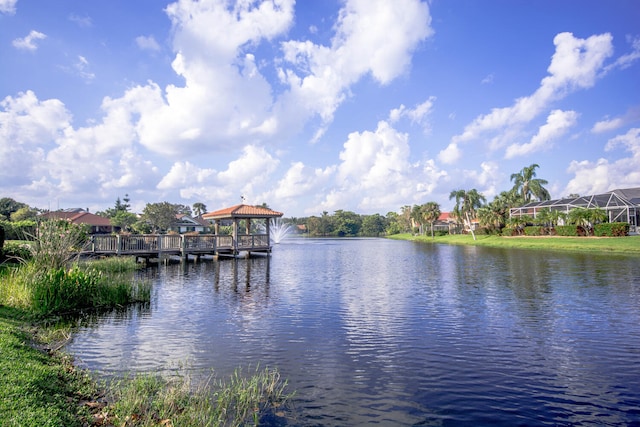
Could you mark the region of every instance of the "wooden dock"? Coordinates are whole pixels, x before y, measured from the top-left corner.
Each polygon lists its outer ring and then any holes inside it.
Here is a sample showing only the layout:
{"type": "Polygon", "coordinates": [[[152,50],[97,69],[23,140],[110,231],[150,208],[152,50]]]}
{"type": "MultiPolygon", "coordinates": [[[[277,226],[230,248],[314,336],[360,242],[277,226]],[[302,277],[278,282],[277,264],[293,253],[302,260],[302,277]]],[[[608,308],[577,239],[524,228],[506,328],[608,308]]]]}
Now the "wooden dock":
{"type": "Polygon", "coordinates": [[[81,253],[87,256],[112,255],[119,256],[134,256],[148,260],[152,258],[160,259],[175,256],[185,259],[191,256],[199,257],[203,255],[238,257],[242,252],[248,255],[254,253],[271,253],[271,248],[268,234],[240,235],[236,238],[229,235],[203,234],[199,235],[169,234],[145,234],[143,235],[92,235],[81,253]]]}

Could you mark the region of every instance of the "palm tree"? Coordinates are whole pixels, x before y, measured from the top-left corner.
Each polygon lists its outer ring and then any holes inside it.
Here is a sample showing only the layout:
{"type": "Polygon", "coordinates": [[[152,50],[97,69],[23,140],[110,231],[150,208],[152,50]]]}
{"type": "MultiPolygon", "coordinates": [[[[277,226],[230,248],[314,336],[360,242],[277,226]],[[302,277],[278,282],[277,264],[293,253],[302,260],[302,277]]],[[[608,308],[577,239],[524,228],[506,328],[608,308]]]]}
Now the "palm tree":
{"type": "Polygon", "coordinates": [[[422,219],[430,224],[431,232],[431,236],[433,240],[434,234],[433,226],[434,222],[438,219],[441,213],[440,207],[438,203],[434,202],[430,202],[423,204],[421,209],[422,219]]]}
{"type": "Polygon", "coordinates": [[[466,218],[466,223],[475,241],[476,239],[471,222],[471,218],[476,216],[476,210],[481,207],[486,201],[485,197],[475,189],[472,189],[467,191],[460,189],[462,190],[453,190],[450,194],[449,200],[455,198],[456,204],[453,210],[454,215],[458,218],[458,220],[464,223],[466,218]]]}
{"type": "Polygon", "coordinates": [[[197,202],[192,205],[194,214],[195,216],[199,216],[207,212],[207,208],[206,205],[200,202],[197,202]]]}
{"type": "Polygon", "coordinates": [[[531,164],[531,165],[522,169],[519,173],[515,173],[511,175],[510,180],[514,182],[513,192],[522,196],[524,204],[531,202],[532,197],[541,201],[550,200],[550,193],[543,186],[549,184],[547,180],[535,178],[536,174],[535,169],[540,166],[537,164],[531,164]]]}

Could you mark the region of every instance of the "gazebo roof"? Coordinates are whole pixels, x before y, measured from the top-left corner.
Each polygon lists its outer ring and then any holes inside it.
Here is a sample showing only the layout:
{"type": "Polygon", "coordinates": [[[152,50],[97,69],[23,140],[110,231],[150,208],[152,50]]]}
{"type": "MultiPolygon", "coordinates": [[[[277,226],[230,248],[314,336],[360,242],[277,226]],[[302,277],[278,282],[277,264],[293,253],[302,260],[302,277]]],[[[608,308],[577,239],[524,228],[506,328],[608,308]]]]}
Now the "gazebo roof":
{"type": "Polygon", "coordinates": [[[260,206],[253,206],[242,204],[222,209],[214,212],[210,212],[202,215],[202,218],[206,220],[228,219],[241,218],[269,218],[282,217],[284,213],[279,212],[260,206]]]}

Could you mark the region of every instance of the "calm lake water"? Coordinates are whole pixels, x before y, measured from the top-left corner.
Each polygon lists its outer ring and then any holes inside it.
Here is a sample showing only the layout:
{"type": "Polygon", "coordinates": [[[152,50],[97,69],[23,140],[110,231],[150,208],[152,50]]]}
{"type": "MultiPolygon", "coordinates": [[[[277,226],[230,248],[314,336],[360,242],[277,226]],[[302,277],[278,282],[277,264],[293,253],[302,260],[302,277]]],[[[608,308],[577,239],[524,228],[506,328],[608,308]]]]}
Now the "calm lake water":
{"type": "Polygon", "coordinates": [[[170,371],[184,364],[195,373],[214,371],[224,377],[240,366],[277,367],[296,393],[288,418],[280,424],[309,426],[406,425],[433,426],[640,425],[640,257],[509,250],[425,244],[381,239],[289,239],[275,247],[271,257],[178,264],[149,268],[144,272],[154,283],[151,306],[107,314],[84,323],[66,349],[77,357],[79,364],[109,376],[134,371],[170,371]]]}

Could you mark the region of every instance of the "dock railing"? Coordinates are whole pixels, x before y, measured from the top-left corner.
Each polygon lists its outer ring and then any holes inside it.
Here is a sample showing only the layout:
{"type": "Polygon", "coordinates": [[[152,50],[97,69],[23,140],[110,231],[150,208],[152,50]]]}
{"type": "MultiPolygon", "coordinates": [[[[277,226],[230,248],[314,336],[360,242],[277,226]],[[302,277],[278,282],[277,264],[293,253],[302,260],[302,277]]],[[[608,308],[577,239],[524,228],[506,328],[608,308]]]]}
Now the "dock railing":
{"type": "Polygon", "coordinates": [[[269,237],[265,234],[247,235],[239,235],[237,242],[231,235],[217,235],[211,234],[195,235],[173,234],[141,234],[139,235],[92,235],[83,252],[84,254],[123,255],[147,255],[178,254],[182,255],[210,253],[215,254],[222,252],[227,253],[236,253],[240,251],[270,251],[269,237]]]}

